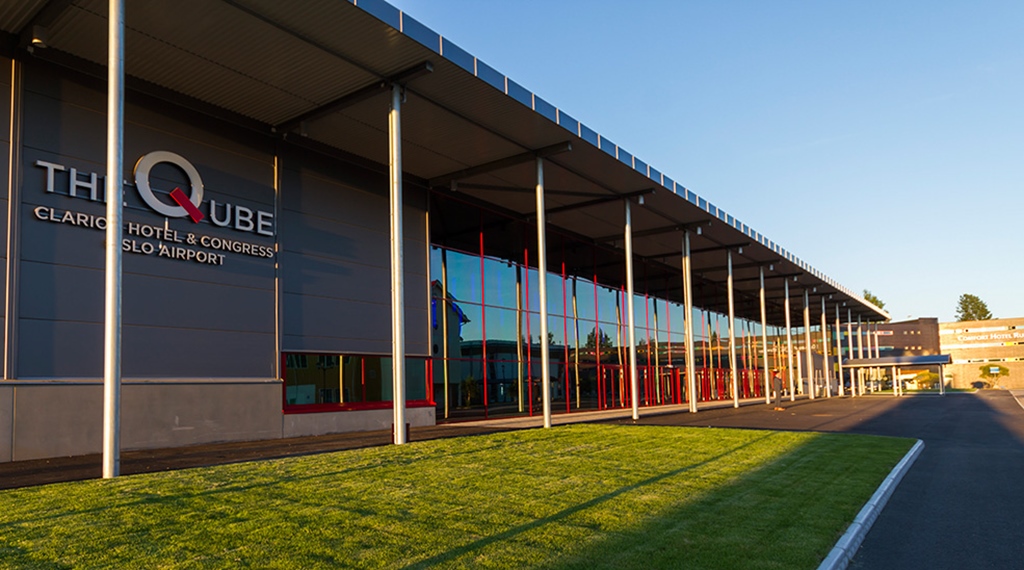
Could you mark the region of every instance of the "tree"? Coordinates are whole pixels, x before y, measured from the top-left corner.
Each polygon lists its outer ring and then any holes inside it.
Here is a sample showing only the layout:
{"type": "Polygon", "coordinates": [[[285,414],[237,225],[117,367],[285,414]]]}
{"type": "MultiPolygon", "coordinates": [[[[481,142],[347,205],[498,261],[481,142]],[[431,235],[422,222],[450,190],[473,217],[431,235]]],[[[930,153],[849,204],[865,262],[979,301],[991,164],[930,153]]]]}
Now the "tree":
{"type": "Polygon", "coordinates": [[[864,299],[878,307],[880,309],[884,309],[885,303],[876,296],[869,291],[866,288],[863,292],[864,299]]]}
{"type": "Polygon", "coordinates": [[[929,371],[922,371],[916,375],[914,379],[917,385],[919,390],[930,390],[935,389],[939,381],[939,376],[937,373],[929,371]]]}
{"type": "Polygon", "coordinates": [[[978,297],[972,294],[962,294],[958,300],[956,317],[957,321],[965,321],[988,320],[992,319],[993,317],[985,302],[978,297]]]}
{"type": "Polygon", "coordinates": [[[977,386],[978,383],[975,383],[976,387],[982,387],[989,388],[995,385],[995,381],[1002,376],[1009,376],[1009,369],[1003,366],[997,366],[986,365],[979,367],[981,373],[979,377],[986,381],[983,386],[977,386]]]}
{"type": "Polygon", "coordinates": [[[596,345],[597,334],[600,333],[600,346],[602,351],[613,348],[613,345],[609,335],[605,331],[600,330],[596,327],[587,334],[586,341],[584,348],[593,350],[596,345]]]}

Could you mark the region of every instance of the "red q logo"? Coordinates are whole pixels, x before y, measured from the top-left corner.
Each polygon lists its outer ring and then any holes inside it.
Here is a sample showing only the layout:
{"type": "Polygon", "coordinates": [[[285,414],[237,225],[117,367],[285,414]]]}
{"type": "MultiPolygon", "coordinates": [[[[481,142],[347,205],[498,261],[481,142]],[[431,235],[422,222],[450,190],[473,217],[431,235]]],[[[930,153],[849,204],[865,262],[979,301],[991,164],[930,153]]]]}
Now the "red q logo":
{"type": "Polygon", "coordinates": [[[136,164],[134,170],[135,184],[140,196],[147,205],[155,211],[167,217],[183,217],[190,216],[194,222],[198,223],[204,216],[198,209],[203,199],[204,186],[201,177],[193,165],[180,155],[167,151],[155,151],[142,156],[136,164]],[[170,194],[171,198],[177,202],[177,206],[164,203],[154,195],[150,182],[150,172],[154,165],[165,162],[173,164],[182,170],[188,178],[191,191],[188,196],[179,188],[175,188],[170,194]]]}

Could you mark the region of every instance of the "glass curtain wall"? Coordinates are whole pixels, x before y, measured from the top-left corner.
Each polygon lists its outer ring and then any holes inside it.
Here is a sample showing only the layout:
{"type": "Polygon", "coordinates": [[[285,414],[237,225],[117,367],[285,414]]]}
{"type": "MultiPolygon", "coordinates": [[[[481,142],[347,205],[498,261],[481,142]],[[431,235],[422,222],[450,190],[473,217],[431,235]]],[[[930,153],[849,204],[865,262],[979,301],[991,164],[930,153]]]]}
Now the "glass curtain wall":
{"type": "MultiPolygon", "coordinates": [[[[445,218],[433,230],[430,259],[433,355],[431,388],[439,421],[542,413],[541,346],[548,343],[552,409],[554,413],[631,407],[629,367],[627,297],[622,277],[615,278],[616,259],[549,229],[547,286],[548,338],[541,338],[539,295],[540,276],[536,268],[535,227],[466,206],[453,210],[445,199],[445,218]]],[[[727,319],[721,314],[698,310],[688,319],[681,303],[665,297],[680,298],[681,277],[660,278],[657,291],[650,289],[643,262],[635,285],[634,312],[640,406],[680,404],[688,402],[684,343],[688,324],[695,339],[699,400],[718,400],[732,397],[729,369],[727,319]],[[665,294],[665,287],[676,287],[672,295],[665,294]]],[[[759,324],[737,321],[736,338],[741,397],[763,397],[759,324]]]]}

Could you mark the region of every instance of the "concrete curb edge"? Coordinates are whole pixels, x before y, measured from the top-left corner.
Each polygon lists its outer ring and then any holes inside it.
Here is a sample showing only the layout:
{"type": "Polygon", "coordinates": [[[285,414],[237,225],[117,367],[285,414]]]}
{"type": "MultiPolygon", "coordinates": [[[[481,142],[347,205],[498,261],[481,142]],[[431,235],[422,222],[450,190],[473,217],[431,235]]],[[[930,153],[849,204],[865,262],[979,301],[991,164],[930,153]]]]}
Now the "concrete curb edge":
{"type": "Polygon", "coordinates": [[[924,442],[918,438],[916,443],[893,469],[864,506],[824,560],[819,566],[817,570],[845,570],[858,550],[865,537],[898,485],[920,454],[924,447],[924,442]]]}

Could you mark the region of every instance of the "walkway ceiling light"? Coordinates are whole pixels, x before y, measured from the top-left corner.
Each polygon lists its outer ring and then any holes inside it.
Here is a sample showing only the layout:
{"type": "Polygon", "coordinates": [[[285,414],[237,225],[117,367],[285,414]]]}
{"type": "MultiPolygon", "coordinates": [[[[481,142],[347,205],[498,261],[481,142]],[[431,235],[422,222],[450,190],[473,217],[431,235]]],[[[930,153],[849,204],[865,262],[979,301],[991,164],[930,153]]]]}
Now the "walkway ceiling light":
{"type": "Polygon", "coordinates": [[[39,25],[32,25],[30,42],[31,46],[37,48],[47,48],[47,28],[39,25]]]}

